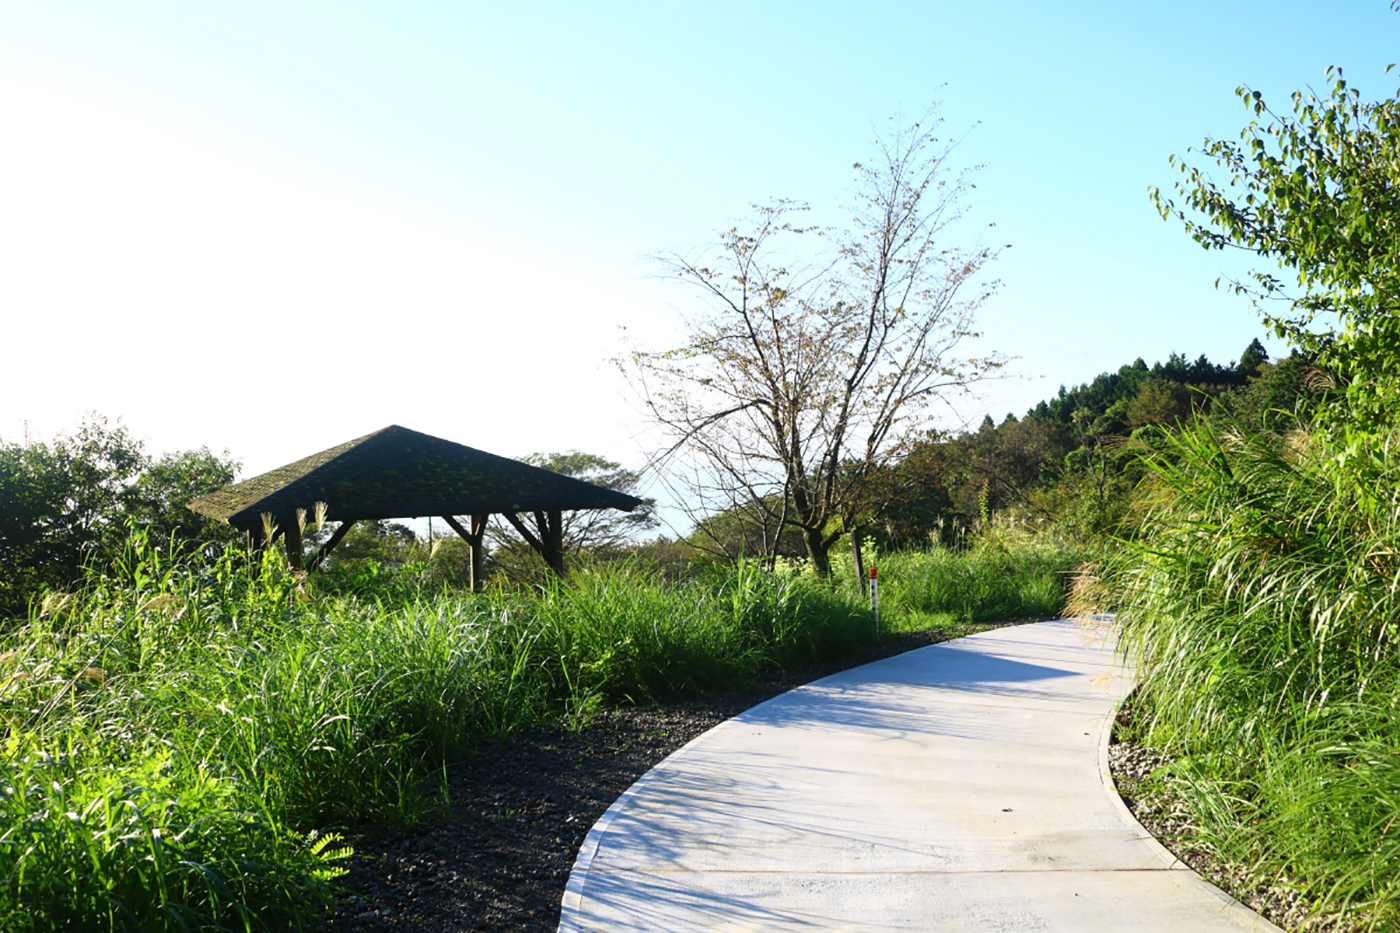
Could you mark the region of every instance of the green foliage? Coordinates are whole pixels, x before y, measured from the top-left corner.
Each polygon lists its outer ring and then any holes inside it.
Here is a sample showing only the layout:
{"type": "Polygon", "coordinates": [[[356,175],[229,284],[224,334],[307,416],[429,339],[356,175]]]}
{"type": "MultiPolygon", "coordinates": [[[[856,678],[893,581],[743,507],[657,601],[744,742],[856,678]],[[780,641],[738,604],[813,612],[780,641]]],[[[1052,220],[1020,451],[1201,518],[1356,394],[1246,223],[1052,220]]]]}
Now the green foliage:
{"type": "Polygon", "coordinates": [[[1052,482],[1046,483],[1031,491],[1028,497],[1034,514],[1047,517],[1060,532],[1077,541],[1104,544],[1118,536],[1131,535],[1132,500],[1141,475],[1141,446],[1111,448],[1098,444],[1077,450],[1066,456],[1064,472],[1052,482]]]}
{"type": "Polygon", "coordinates": [[[1258,375],[1261,367],[1269,362],[1269,357],[1266,350],[1260,341],[1256,337],[1242,354],[1237,367],[1240,372],[1248,378],[1252,378],[1258,375]]]}
{"type": "MultiPolygon", "coordinates": [[[[336,568],[339,573],[355,573],[375,563],[393,570],[426,556],[415,532],[405,524],[381,519],[358,521],[345,536],[327,560],[327,568],[336,568]]],[[[315,539],[304,533],[304,540],[309,543],[315,539]]]]}
{"type": "Polygon", "coordinates": [[[1395,403],[1400,394],[1400,324],[1393,307],[1400,269],[1394,194],[1400,175],[1400,98],[1367,104],[1331,69],[1329,95],[1294,94],[1292,118],[1270,112],[1258,91],[1238,90],[1254,118],[1235,141],[1207,140],[1203,153],[1229,174],[1223,184],[1182,163],[1184,210],[1153,192],[1163,216],[1177,216],[1205,248],[1240,247],[1274,262],[1296,281],[1297,295],[1273,272],[1259,271],[1233,289],[1251,296],[1268,324],[1302,351],[1271,365],[1249,350],[1240,365],[1251,377],[1190,429],[1162,437],[1135,542],[1117,551],[1106,566],[1107,589],[1117,601],[1126,645],[1140,661],[1147,741],[1170,749],[1208,844],[1233,863],[1249,866],[1256,882],[1295,888],[1319,915],[1348,914],[1338,928],[1394,929],[1400,922],[1400,849],[1393,832],[1400,800],[1400,770],[1394,763],[1400,693],[1400,561],[1400,463],[1395,459],[1395,403]]]}
{"type": "Polygon", "coordinates": [[[770,498],[765,501],[746,503],[711,514],[698,521],[685,540],[699,555],[734,562],[743,558],[766,560],[771,564],[775,558],[800,559],[806,556],[806,547],[800,528],[782,523],[781,518],[784,512],[781,502],[770,498]]]}
{"type": "Polygon", "coordinates": [[[959,621],[1055,617],[1063,611],[1072,570],[1086,559],[1084,550],[1050,533],[1036,535],[998,530],[980,536],[966,549],[938,547],[920,551],[900,551],[879,555],[882,610],[890,615],[894,625],[918,628],[919,620],[930,616],[949,615],[959,621]]]}
{"type": "Polygon", "coordinates": [[[965,476],[957,449],[933,435],[924,441],[912,444],[900,462],[876,474],[872,479],[872,498],[879,503],[874,512],[875,524],[869,536],[873,543],[886,550],[926,547],[930,544],[950,543],[971,524],[970,516],[959,515],[952,495],[965,476]]]}
{"type": "Polygon", "coordinates": [[[1062,426],[1034,420],[1018,421],[1010,417],[999,426],[986,420],[977,431],[951,436],[930,435],[909,445],[905,456],[897,465],[874,476],[870,484],[872,501],[878,503],[872,510],[871,539],[885,549],[924,546],[931,543],[955,544],[964,534],[984,526],[991,516],[1029,503],[1029,492],[1054,473],[1072,445],[1072,433],[1062,426]]]}
{"type": "Polygon", "coordinates": [[[636,562],[638,566],[670,583],[677,583],[691,578],[697,566],[706,562],[696,549],[684,541],[671,539],[665,536],[658,537],[632,546],[628,552],[628,558],[636,562]]]}
{"type": "Polygon", "coordinates": [[[1372,437],[1359,442],[1344,462],[1326,437],[1295,431],[1283,435],[1235,423],[1222,429],[1204,421],[1171,439],[1154,462],[1154,477],[1138,540],[1107,565],[1127,646],[1140,661],[1141,704],[1152,712],[1146,741],[1175,753],[1209,843],[1235,862],[1251,866],[1259,881],[1295,887],[1321,912],[1360,909],[1380,928],[1400,922],[1400,849],[1390,833],[1400,796],[1400,769],[1393,766],[1400,693],[1400,590],[1400,465],[1392,443],[1372,437]]]}
{"type": "Polygon", "coordinates": [[[6,571],[0,578],[0,616],[23,614],[27,601],[44,587],[63,587],[78,579],[85,562],[109,560],[123,545],[131,521],[149,527],[159,539],[175,538],[185,543],[233,539],[228,530],[183,508],[185,501],[231,482],[239,465],[226,454],[217,457],[205,449],[165,455],[153,462],[144,452],[142,444],[123,426],[111,427],[105,418],[93,414],[72,435],[61,435],[52,441],[23,444],[0,441],[0,564],[6,571]]]}
{"type": "Polygon", "coordinates": [[[297,927],[307,907],[327,900],[327,882],[341,872],[332,865],[345,851],[333,849],[335,836],[303,837],[257,813],[249,813],[231,781],[214,777],[198,765],[178,766],[168,749],[132,749],[115,740],[83,736],[75,729],[42,743],[31,733],[9,739],[0,767],[5,792],[0,804],[0,926],[9,931],[91,930],[168,931],[200,929],[279,930],[297,927]],[[66,740],[55,755],[53,739],[66,740]]]}
{"type": "Polygon", "coordinates": [[[1259,92],[1242,86],[1237,93],[1254,117],[1235,141],[1208,139],[1201,152],[1228,173],[1228,181],[1218,184],[1202,169],[1176,161],[1185,177],[1176,187],[1187,208],[1205,219],[1197,222],[1158,192],[1153,193],[1163,217],[1178,216],[1192,236],[1207,249],[1242,248],[1274,261],[1294,278],[1301,293],[1290,297],[1287,284],[1272,272],[1252,272],[1252,284],[1232,283],[1237,292],[1247,294],[1274,331],[1347,381],[1346,421],[1371,430],[1392,424],[1400,381],[1400,317],[1396,316],[1395,295],[1400,292],[1400,220],[1396,193],[1400,188],[1400,98],[1365,103],[1345,82],[1339,69],[1328,69],[1330,93],[1323,98],[1300,92],[1292,94],[1292,118],[1271,112],[1259,92]],[[1280,298],[1289,310],[1279,314],[1269,308],[1280,298]]]}
{"type": "Polygon", "coordinates": [[[27,599],[43,584],[61,586],[76,578],[84,561],[98,551],[120,521],[123,492],[139,473],[144,461],[140,446],[125,427],[109,428],[104,418],[92,417],[73,436],[61,436],[50,443],[17,444],[0,442],[0,564],[7,569],[0,581],[0,611],[21,611],[27,599]]]}
{"type": "Polygon", "coordinates": [[[7,929],[283,929],[297,925],[326,901],[338,851],[295,832],[279,802],[256,793],[261,782],[279,778],[275,749],[264,747],[257,762],[227,756],[227,734],[252,725],[235,719],[231,703],[276,723],[272,710],[251,710],[244,677],[257,667],[258,638],[273,635],[267,620],[288,621],[293,580],[272,563],[238,570],[234,551],[205,575],[159,552],[140,531],[123,551],[78,594],[52,593],[24,625],[4,636],[0,665],[0,718],[6,734],[5,793],[0,799],[1,916],[7,929]],[[240,619],[255,631],[236,632],[240,619]]]}
{"type": "Polygon", "coordinates": [[[181,543],[231,542],[241,537],[235,529],[186,508],[187,504],[195,498],[235,482],[240,464],[225,451],[221,456],[211,453],[206,446],[195,450],[163,454],[157,459],[143,458],[142,470],[122,493],[121,512],[124,519],[135,522],[159,539],[174,538],[181,543]]]}
{"type": "Polygon", "coordinates": [[[998,426],[987,417],[977,430],[949,436],[927,436],[908,444],[901,462],[869,478],[873,538],[884,547],[918,547],[932,539],[951,545],[999,515],[1030,523],[1049,523],[1080,540],[1103,542],[1115,535],[1130,534],[1132,494],[1146,471],[1140,456],[1161,446],[1162,440],[1201,412],[1270,422],[1316,411],[1318,394],[1309,388],[1307,361],[1297,354],[1276,364],[1268,363],[1262,343],[1254,339],[1236,364],[1218,365],[1201,356],[1194,363],[1178,353],[1149,367],[1142,358],[1037,405],[1022,421],[1009,416],[998,426]]]}
{"type": "Polygon", "coordinates": [[[830,587],[740,564],[676,586],[635,562],[604,562],[575,572],[572,583],[475,595],[423,588],[423,564],[378,569],[363,589],[290,572],[279,552],[226,548],[216,559],[164,547],[139,530],[110,562],[90,570],[81,588],[48,594],[23,623],[0,635],[0,719],[7,744],[0,767],[0,921],[6,929],[283,929],[314,923],[346,851],[311,830],[369,816],[413,821],[423,810],[422,784],[474,738],[554,715],[583,719],[599,701],[635,701],[738,685],[762,670],[835,656],[872,636],[867,608],[830,587]]]}
{"type": "Polygon", "coordinates": [[[1117,431],[1112,416],[1095,434],[1123,433],[1120,426],[1127,424],[1125,409],[1149,381],[1192,389],[1212,395],[1245,385],[1254,374],[1259,361],[1267,355],[1256,338],[1246,349],[1239,364],[1225,365],[1211,363],[1203,354],[1191,363],[1183,354],[1171,353],[1166,362],[1158,362],[1149,368],[1142,358],[1113,372],[1102,373],[1090,382],[1070,389],[1061,386],[1056,397],[1043,401],[1028,412],[1029,419],[1065,424],[1071,424],[1079,411],[1088,411],[1094,422],[1118,408],[1117,431]]]}
{"type": "MultiPolygon", "coordinates": [[[[619,512],[615,510],[587,510],[565,513],[563,528],[564,547],[566,551],[619,549],[642,533],[657,527],[656,502],[651,498],[643,498],[641,505],[631,512],[619,512]]],[[[642,474],[624,468],[618,463],[596,455],[574,450],[566,452],[533,453],[521,458],[523,462],[559,474],[630,495],[637,495],[642,481],[642,474]]]]}
{"type": "Polygon", "coordinates": [[[1163,425],[1171,427],[1189,419],[1193,409],[1191,393],[1183,384],[1156,377],[1149,377],[1139,388],[1136,395],[1126,404],[1125,411],[1128,424],[1132,429],[1148,425],[1163,425]]]}
{"type": "Polygon", "coordinates": [[[1303,357],[1296,352],[1276,362],[1263,362],[1257,367],[1255,377],[1245,386],[1222,397],[1220,404],[1213,412],[1212,419],[1222,426],[1237,422],[1255,429],[1278,432],[1311,422],[1319,409],[1327,404],[1328,399],[1336,394],[1327,390],[1313,380],[1313,386],[1309,386],[1309,374],[1316,372],[1303,357]]]}
{"type": "Polygon", "coordinates": [[[850,597],[810,579],[765,572],[752,562],[742,561],[733,566],[716,566],[704,577],[676,587],[661,587],[650,573],[631,563],[605,565],[590,573],[575,574],[573,587],[554,586],[530,604],[570,689],[612,701],[654,699],[686,691],[707,691],[744,681],[758,672],[839,655],[871,637],[872,623],[868,610],[850,597]]]}

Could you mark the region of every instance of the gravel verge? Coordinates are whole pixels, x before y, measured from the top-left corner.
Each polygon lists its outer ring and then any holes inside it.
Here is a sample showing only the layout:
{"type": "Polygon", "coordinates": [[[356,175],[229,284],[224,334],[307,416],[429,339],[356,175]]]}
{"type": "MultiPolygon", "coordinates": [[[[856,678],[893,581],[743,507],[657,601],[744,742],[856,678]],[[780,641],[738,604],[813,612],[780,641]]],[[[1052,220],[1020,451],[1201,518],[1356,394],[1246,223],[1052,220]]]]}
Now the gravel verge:
{"type": "Polygon", "coordinates": [[[748,688],[705,697],[691,697],[644,708],[609,708],[577,732],[556,721],[474,746],[452,767],[433,792],[438,804],[410,834],[382,825],[362,825],[345,834],[354,848],[343,895],[326,926],[337,931],[518,931],[552,933],[558,926],[562,897],[575,856],[589,829],[615,799],[650,768],[695,737],[760,702],[832,673],[929,645],[1017,622],[996,622],[886,635],[882,641],[840,661],[806,666],[766,676],[748,688]]]}

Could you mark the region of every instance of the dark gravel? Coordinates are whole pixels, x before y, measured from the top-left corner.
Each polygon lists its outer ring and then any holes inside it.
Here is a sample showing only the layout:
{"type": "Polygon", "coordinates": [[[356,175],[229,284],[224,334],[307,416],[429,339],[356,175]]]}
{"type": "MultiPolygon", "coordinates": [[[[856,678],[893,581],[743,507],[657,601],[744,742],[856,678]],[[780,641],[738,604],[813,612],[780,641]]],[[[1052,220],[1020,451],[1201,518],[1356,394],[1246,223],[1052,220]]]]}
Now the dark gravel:
{"type": "Polygon", "coordinates": [[[589,828],[624,790],[663,758],[705,731],[762,701],[831,673],[931,644],[1014,623],[1003,622],[886,636],[881,643],[843,661],[809,666],[768,676],[748,689],[648,707],[608,709],[578,732],[556,722],[476,746],[446,774],[447,802],[436,787],[437,810],[428,813],[410,835],[373,825],[357,828],[350,840],[356,850],[345,883],[346,893],[330,919],[330,929],[348,931],[554,931],[559,923],[561,898],[576,854],[589,828]]]}

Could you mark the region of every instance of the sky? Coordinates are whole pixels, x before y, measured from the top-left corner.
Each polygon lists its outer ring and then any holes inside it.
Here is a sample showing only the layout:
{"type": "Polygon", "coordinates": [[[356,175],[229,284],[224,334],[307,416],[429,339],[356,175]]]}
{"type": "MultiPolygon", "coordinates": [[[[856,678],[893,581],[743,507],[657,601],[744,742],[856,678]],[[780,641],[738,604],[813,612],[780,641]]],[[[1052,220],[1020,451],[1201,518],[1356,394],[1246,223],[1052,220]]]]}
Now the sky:
{"type": "Polygon", "coordinates": [[[608,2],[262,2],[0,0],[0,440],[49,439],[95,411],[124,424],[156,452],[208,446],[240,457],[246,477],[394,423],[508,456],[579,448],[637,467],[655,438],[612,360],[630,347],[673,346],[696,296],[659,275],[656,254],[699,248],[773,196],[807,200],[821,219],[842,223],[860,161],[887,119],[916,120],[936,101],[959,166],[981,166],[958,245],[1006,246],[988,272],[1001,286],[979,311],[980,349],[1015,357],[1008,376],[957,407],[966,423],[1023,411],[1056,391],[1143,356],[1149,363],[1176,352],[1230,362],[1263,330],[1247,302],[1213,286],[1252,267],[1241,255],[1206,252],[1155,212],[1147,192],[1179,177],[1167,161],[1214,137],[1235,137],[1250,118],[1234,91],[1245,83],[1283,110],[1293,90],[1325,87],[1330,64],[1371,99],[1395,94],[1400,17],[1382,0],[1116,2],[608,2]]]}

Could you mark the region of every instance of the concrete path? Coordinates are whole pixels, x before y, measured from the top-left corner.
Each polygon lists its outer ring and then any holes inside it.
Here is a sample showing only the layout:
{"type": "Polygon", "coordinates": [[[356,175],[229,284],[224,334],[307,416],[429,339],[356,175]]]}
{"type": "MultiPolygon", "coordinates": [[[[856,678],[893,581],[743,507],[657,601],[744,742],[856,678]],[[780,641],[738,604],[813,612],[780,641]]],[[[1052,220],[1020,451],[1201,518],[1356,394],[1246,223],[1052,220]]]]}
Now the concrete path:
{"type": "Polygon", "coordinates": [[[1111,714],[1131,682],[1097,635],[1065,621],[1003,629],[919,650],[838,674],[766,702],[696,739],[657,766],[617,800],[593,828],[581,849],[564,897],[560,931],[824,931],[829,930],[1028,931],[1208,931],[1277,930],[1179,863],[1134,821],[1110,786],[1106,760],[1111,714]]]}

